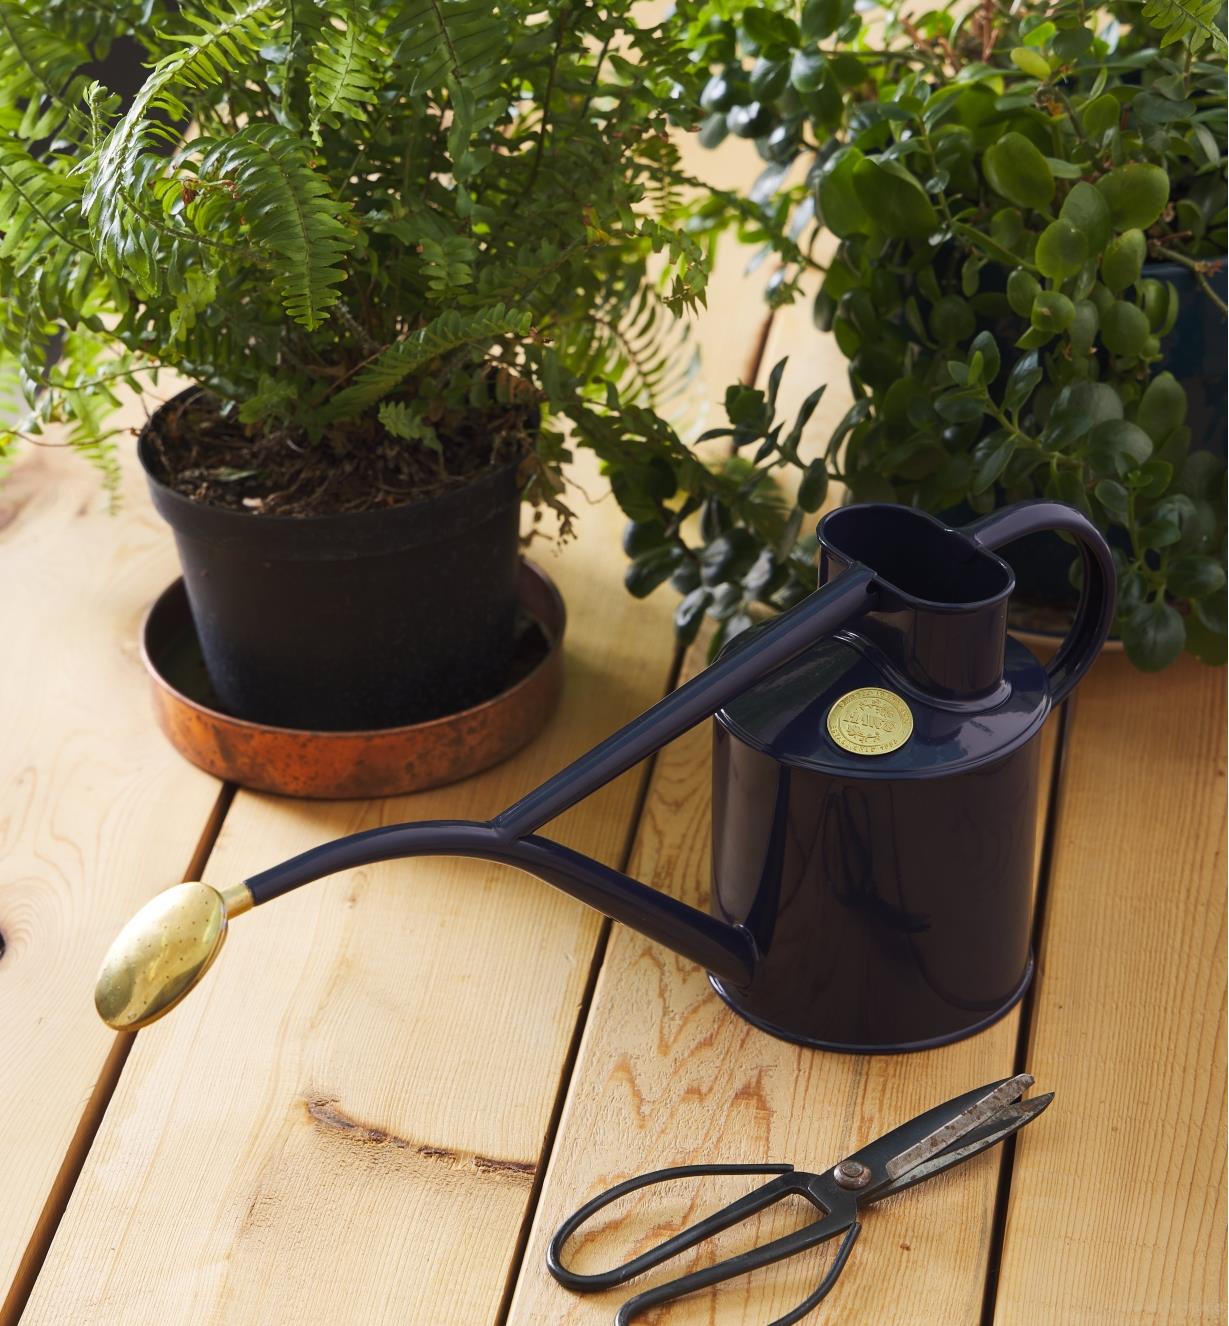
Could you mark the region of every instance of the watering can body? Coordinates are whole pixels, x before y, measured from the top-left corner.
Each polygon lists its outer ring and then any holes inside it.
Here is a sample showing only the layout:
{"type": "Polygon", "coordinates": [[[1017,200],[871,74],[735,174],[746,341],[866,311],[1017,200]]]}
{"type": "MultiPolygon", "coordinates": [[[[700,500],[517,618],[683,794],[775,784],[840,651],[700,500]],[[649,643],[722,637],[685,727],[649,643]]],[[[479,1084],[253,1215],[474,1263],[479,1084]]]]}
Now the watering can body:
{"type": "Polygon", "coordinates": [[[878,1052],[923,1048],[972,1034],[1008,1010],[1027,987],[1041,728],[1054,703],[1066,697],[1100,650],[1114,611],[1114,568],[1106,541],[1080,512],[1040,500],[1003,509],[957,531],[918,510],[885,504],[854,505],[829,513],[820,524],[820,586],[808,599],[735,640],[714,664],[489,822],[437,821],[387,826],[333,841],[251,877],[214,901],[185,898],[207,918],[211,938],[197,957],[159,948],[158,927],[180,911],[156,900],[116,939],[95,989],[99,1011],[113,1027],[137,1027],[168,1010],[207,968],[225,931],[226,918],[327,874],[381,860],[428,855],[474,856],[523,869],[703,965],[721,996],[740,1014],[771,1034],[827,1049],[878,1052]],[[711,912],[700,911],[538,834],[539,828],[686,730],[714,715],[711,912]],[[1041,529],[1059,530],[1078,543],[1084,583],[1070,634],[1046,667],[1007,634],[1007,605],[1015,580],[995,548],[1041,529]]]}
{"type": "Polygon", "coordinates": [[[1028,649],[1007,635],[1007,605],[1014,580],[992,549],[1056,514],[1042,503],[1006,509],[960,533],[900,507],[850,507],[834,513],[821,526],[820,586],[835,582],[861,559],[876,565],[882,590],[875,606],[723,706],[714,729],[712,907],[721,920],[750,932],[758,955],[751,978],[738,987],[713,977],[716,990],[741,1015],[773,1034],[830,1050],[886,1052],[929,1048],[973,1034],[1007,1012],[1026,990],[1032,973],[1031,934],[1041,729],[1055,699],[1064,697],[1098,651],[1113,585],[1090,573],[1081,616],[1055,681],[1028,649]]]}
{"type": "Polygon", "coordinates": [[[739,988],[714,977],[715,988],[735,1010],[768,1032],[821,1048],[874,1053],[926,1048],[971,1034],[1004,1014],[1026,990],[1032,970],[1030,943],[1041,728],[1051,705],[1045,670],[1025,647],[1007,642],[1000,685],[980,702],[942,698],[906,675],[898,649],[878,646],[871,631],[855,627],[816,646],[720,711],[714,728],[712,908],[722,920],[750,931],[758,957],[751,978],[739,988]],[[856,697],[844,722],[827,720],[847,696],[856,697]],[[907,722],[908,739],[893,744],[907,722]]]}

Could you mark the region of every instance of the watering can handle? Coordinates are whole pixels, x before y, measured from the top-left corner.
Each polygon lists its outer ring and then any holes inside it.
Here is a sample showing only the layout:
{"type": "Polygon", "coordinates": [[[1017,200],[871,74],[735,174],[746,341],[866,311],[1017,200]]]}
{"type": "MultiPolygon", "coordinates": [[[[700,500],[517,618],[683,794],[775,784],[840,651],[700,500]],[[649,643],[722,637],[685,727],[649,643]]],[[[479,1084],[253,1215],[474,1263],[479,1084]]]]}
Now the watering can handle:
{"type": "Polygon", "coordinates": [[[1115,609],[1116,575],[1109,545],[1093,523],[1072,506],[1043,499],[1011,505],[963,527],[962,532],[985,550],[992,551],[1025,536],[1046,531],[1067,533],[1077,538],[1084,568],[1082,591],[1071,630],[1047,667],[1052,699],[1057,704],[1067,697],[1098,655],[1110,629],[1115,609]]]}

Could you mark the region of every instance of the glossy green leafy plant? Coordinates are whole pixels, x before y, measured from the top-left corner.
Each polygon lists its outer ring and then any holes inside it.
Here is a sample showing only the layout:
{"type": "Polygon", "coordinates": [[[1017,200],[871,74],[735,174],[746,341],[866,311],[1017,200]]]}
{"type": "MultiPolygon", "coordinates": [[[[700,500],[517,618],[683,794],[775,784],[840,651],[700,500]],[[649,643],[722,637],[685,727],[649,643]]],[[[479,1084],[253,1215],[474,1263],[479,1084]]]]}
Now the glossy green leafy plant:
{"type": "Polygon", "coordinates": [[[120,0],[102,7],[51,0],[0,0],[0,348],[20,369],[30,418],[0,433],[0,455],[64,422],[72,443],[115,475],[110,416],[120,384],[142,385],[164,367],[205,387],[244,428],[275,435],[298,453],[373,445],[429,448],[446,466],[454,434],[482,432],[511,400],[534,404],[529,495],[562,506],[565,427],[599,450],[613,473],[643,470],[648,452],[684,455],[676,437],[646,405],[685,364],[673,315],[701,300],[709,261],[701,243],[676,223],[684,180],[669,133],[671,108],[700,75],[674,26],[634,20],[630,0],[597,7],[556,0],[179,0],[120,0]],[[120,40],[136,44],[146,66],[144,84],[125,104],[87,72],[120,40]]]}
{"type": "MultiPolygon", "coordinates": [[[[729,134],[753,139],[766,165],[747,195],[759,210],[761,234],[780,227],[808,254],[832,249],[813,307],[816,324],[833,335],[847,360],[855,403],[817,456],[772,417],[771,390],[730,393],[731,438],[746,462],[739,498],[760,494],[781,467],[802,478],[798,500],[768,535],[733,504],[711,512],[692,554],[701,579],[681,575],[683,628],[699,608],[745,621],[755,600],[779,607],[807,586],[811,565],[788,542],[834,478],[855,497],[979,511],[1039,494],[1059,498],[1091,514],[1114,541],[1120,574],[1117,628],[1133,661],[1143,669],[1162,669],[1186,648],[1208,662],[1225,657],[1225,506],[1223,448],[1192,447],[1184,388],[1161,364],[1176,322],[1200,299],[1226,310],[1215,288],[1226,249],[1226,115],[1224,45],[1215,4],[1177,0],[1087,8],[1081,3],[957,6],[907,16],[894,8],[864,16],[850,0],[807,0],[803,6],[705,4],[687,11],[697,60],[711,73],[696,110],[702,139],[714,148],[729,134]],[[703,576],[732,542],[740,549],[729,577],[703,576]],[[1174,273],[1190,278],[1181,300],[1174,273]]],[[[792,300],[805,284],[805,264],[779,266],[768,284],[770,302],[792,300]]],[[[701,204],[694,224],[720,226],[730,219],[723,199],[701,204]]]]}

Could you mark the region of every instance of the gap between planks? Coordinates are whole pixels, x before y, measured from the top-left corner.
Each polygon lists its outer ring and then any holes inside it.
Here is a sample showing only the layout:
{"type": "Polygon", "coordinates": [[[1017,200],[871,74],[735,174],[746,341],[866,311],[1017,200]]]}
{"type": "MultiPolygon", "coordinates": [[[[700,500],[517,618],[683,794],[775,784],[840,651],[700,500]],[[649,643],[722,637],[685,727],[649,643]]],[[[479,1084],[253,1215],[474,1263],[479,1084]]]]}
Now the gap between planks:
{"type": "MultiPolygon", "coordinates": [[[[1064,784],[1065,756],[1076,698],[1063,702],[1054,718],[1057,728],[1050,768],[1050,782],[1044,812],[1045,824],[1033,900],[1032,950],[1034,957],[1034,976],[1021,1004],[1013,1069],[1016,1074],[1027,1072],[1029,1051],[1044,975],[1040,962],[1064,784]]],[[[1004,1142],[996,1192],[980,1326],[993,1326],[1005,1240],[1008,1211],[1016,1157],[1016,1135],[1004,1142]]]]}
{"type": "MultiPolygon", "coordinates": [[[[37,1280],[51,1245],[119,1081],[138,1033],[117,1033],[89,1096],[6,1295],[0,1306],[0,1326],[17,1326],[37,1280]]],[[[235,796],[236,787],[222,782],[182,877],[183,882],[200,880],[235,796]]]]}
{"type": "MultiPolygon", "coordinates": [[[[519,1277],[541,1194],[549,1161],[552,1157],[563,1109],[570,1089],[598,978],[606,959],[612,923],[609,917],[603,917],[591,959],[571,1038],[559,1076],[549,1121],[539,1154],[537,1167],[518,1233],[516,1244],[508,1265],[503,1293],[491,1326],[505,1326],[519,1277]]],[[[630,816],[626,835],[617,860],[617,870],[625,874],[629,868],[652,784],[657,757],[656,751],[644,761],[634,805],[630,816]]],[[[663,695],[668,695],[679,685],[686,654],[684,649],[676,647],[663,695]]]]}

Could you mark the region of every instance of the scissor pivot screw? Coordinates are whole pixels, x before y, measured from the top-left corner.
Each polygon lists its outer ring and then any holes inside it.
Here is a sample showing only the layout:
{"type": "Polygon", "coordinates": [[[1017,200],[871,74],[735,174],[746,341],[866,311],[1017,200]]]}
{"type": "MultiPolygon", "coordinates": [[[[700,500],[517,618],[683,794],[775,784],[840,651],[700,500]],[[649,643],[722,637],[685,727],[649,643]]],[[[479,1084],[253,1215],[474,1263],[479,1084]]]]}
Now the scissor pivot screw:
{"type": "Polygon", "coordinates": [[[843,1160],[835,1167],[834,1176],[836,1183],[841,1187],[847,1189],[858,1189],[866,1186],[871,1181],[871,1171],[869,1167],[859,1162],[851,1160],[843,1160]]]}

